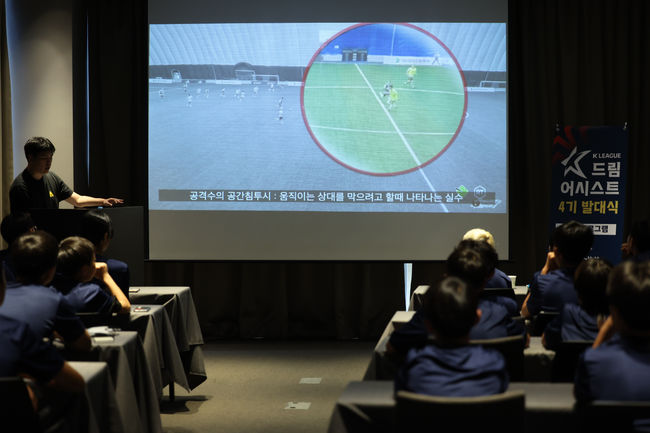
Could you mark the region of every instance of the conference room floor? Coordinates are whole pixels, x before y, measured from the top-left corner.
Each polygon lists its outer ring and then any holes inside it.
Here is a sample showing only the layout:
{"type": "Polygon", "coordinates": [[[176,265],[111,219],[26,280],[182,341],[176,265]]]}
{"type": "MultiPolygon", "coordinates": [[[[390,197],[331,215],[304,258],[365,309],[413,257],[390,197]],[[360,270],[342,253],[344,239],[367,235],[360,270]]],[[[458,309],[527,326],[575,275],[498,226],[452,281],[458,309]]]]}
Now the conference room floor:
{"type": "Polygon", "coordinates": [[[349,381],[362,380],[376,341],[292,341],[246,340],[242,341],[223,341],[206,343],[204,349],[207,380],[189,394],[177,386],[175,402],[169,401],[167,388],[161,408],[163,430],[168,433],[233,432],[239,431],[272,433],[277,432],[326,433],[334,405],[349,381]]]}

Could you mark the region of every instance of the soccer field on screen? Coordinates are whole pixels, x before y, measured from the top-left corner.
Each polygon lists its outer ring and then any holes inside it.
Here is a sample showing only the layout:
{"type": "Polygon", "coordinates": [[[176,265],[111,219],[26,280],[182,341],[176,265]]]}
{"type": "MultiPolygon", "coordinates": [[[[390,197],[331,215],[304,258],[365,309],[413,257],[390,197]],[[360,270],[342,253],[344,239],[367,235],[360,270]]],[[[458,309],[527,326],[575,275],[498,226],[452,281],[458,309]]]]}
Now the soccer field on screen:
{"type": "Polygon", "coordinates": [[[430,66],[416,65],[417,70],[412,83],[408,83],[406,71],[410,65],[391,65],[360,63],[339,63],[313,62],[305,79],[303,102],[305,118],[312,135],[322,149],[340,163],[354,170],[377,175],[398,174],[410,171],[434,159],[451,143],[462,123],[466,102],[463,79],[458,69],[446,66],[430,66]],[[383,90],[387,82],[391,82],[399,96],[391,108],[383,90]]]}

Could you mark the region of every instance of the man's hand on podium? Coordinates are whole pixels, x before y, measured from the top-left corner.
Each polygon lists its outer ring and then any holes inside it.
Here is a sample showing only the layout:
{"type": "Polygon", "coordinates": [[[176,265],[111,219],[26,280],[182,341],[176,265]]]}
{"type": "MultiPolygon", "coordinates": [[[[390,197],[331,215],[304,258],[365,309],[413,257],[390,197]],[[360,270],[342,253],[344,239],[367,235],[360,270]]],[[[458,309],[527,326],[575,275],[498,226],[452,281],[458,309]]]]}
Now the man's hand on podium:
{"type": "Polygon", "coordinates": [[[103,201],[102,206],[107,207],[111,207],[116,204],[123,204],[124,202],[124,200],[123,199],[113,198],[105,198],[107,199],[103,199],[103,201]]]}

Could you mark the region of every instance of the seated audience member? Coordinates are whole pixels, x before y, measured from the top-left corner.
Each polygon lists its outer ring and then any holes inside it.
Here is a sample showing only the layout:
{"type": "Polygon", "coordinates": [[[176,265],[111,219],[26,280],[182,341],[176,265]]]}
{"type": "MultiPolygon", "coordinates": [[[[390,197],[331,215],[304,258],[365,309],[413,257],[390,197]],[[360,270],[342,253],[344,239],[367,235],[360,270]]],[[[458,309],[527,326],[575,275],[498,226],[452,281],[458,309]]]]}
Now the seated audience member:
{"type": "Polygon", "coordinates": [[[601,259],[587,259],[580,264],[576,270],[574,283],[578,298],[578,304],[566,304],[560,315],[548,324],[542,338],[543,347],[554,350],[559,346],[562,341],[581,340],[594,340],[598,334],[600,325],[605,321],[609,311],[606,294],[606,290],[608,279],[612,266],[608,261],[601,259]]]}
{"type": "Polygon", "coordinates": [[[52,338],[54,331],[61,337],[69,348],[73,350],[84,351],[90,350],[91,340],[81,320],[76,316],[62,294],[51,287],[47,287],[55,275],[58,247],[56,240],[52,235],[42,231],[31,233],[23,234],[14,241],[10,249],[10,256],[16,275],[16,281],[8,284],[4,303],[0,308],[0,314],[27,323],[34,334],[39,338],[52,338]]]}
{"type": "MultiPolygon", "coordinates": [[[[487,265],[488,269],[492,269],[492,275],[484,287],[486,288],[491,287],[487,285],[494,280],[494,273],[497,271],[496,266],[498,263],[498,255],[492,244],[485,241],[468,240],[464,242],[474,242],[473,247],[480,253],[487,265]]],[[[512,317],[519,316],[519,310],[515,299],[505,296],[491,295],[487,292],[483,291],[480,296],[480,297],[501,305],[506,308],[508,315],[512,317]]],[[[460,272],[464,272],[462,269],[460,272]]]]}
{"type": "Polygon", "coordinates": [[[113,229],[110,217],[104,212],[100,210],[90,210],[82,217],[80,236],[85,238],[94,244],[96,260],[107,264],[109,274],[127,296],[130,285],[130,278],[128,266],[125,262],[118,260],[105,258],[105,254],[113,237],[113,229]]]}
{"type": "Polygon", "coordinates": [[[103,263],[96,263],[93,243],[84,238],[73,236],[60,241],[57,262],[57,272],[52,284],[59,292],[63,293],[66,299],[75,312],[94,312],[102,314],[109,314],[114,312],[125,313],[130,313],[130,304],[128,299],[117,285],[108,272],[107,264],[103,263]],[[93,278],[102,281],[107,290],[97,284],[93,283],[93,278]]]}
{"type": "MultiPolygon", "coordinates": [[[[487,243],[465,240],[460,242],[448,258],[446,264],[446,276],[461,278],[479,298],[478,306],[482,313],[478,322],[471,330],[469,335],[472,340],[499,338],[514,335],[524,335],[525,331],[523,325],[512,320],[510,315],[505,307],[488,299],[480,298],[480,294],[485,284],[493,274],[494,259],[489,254],[490,249],[495,256],[497,254],[487,243]]],[[[418,310],[410,321],[391,334],[387,349],[388,353],[394,352],[403,354],[413,347],[421,347],[427,342],[429,334],[424,323],[424,314],[418,310]]]]}
{"type": "Polygon", "coordinates": [[[623,258],[639,262],[650,260],[650,226],[648,221],[638,221],[632,224],[632,228],[626,242],[622,246],[621,251],[622,249],[623,258]]]}
{"type": "Polygon", "coordinates": [[[427,294],[424,310],[424,320],[433,340],[423,347],[410,350],[395,379],[395,391],[404,390],[427,395],[463,397],[490,395],[506,392],[509,382],[504,359],[498,351],[478,345],[469,345],[470,330],[479,319],[481,312],[477,307],[477,299],[475,291],[458,278],[448,277],[437,287],[432,287],[427,294]]]}
{"type": "MultiPolygon", "coordinates": [[[[0,376],[4,377],[19,376],[26,377],[36,382],[35,386],[46,386],[60,391],[80,393],[84,391],[84,380],[74,368],[64,360],[59,351],[36,336],[30,329],[26,323],[5,316],[0,313],[0,376]]],[[[0,306],[4,300],[6,285],[4,277],[0,268],[0,306]]],[[[38,410],[38,401],[34,392],[28,387],[28,392],[35,410],[38,410]]]]}
{"type": "Polygon", "coordinates": [[[548,253],[546,262],[542,270],[536,273],[530,286],[530,290],[523,304],[521,312],[522,316],[528,318],[536,315],[543,310],[547,311],[560,312],[565,304],[578,304],[578,299],[573,280],[575,269],[588,254],[591,248],[594,236],[591,228],[576,221],[570,221],[557,227],[553,234],[553,250],[548,253]]]}
{"type": "Polygon", "coordinates": [[[123,200],[114,198],[97,198],[78,194],[71,190],[60,177],[50,170],[55,150],[54,146],[50,140],[44,137],[32,137],[24,144],[24,151],[27,161],[27,167],[15,178],[10,187],[9,194],[11,212],[26,211],[30,209],[58,209],[60,201],[64,200],[76,207],[99,206],[110,206],[123,203],[123,200]]]}
{"type": "MultiPolygon", "coordinates": [[[[496,250],[496,245],[493,237],[491,233],[483,229],[478,228],[474,228],[465,233],[462,240],[471,240],[487,242],[490,246],[496,250]]],[[[512,283],[509,277],[502,271],[495,267],[494,274],[486,284],[485,288],[512,288],[512,283]]]]}
{"type": "MultiPolygon", "coordinates": [[[[610,317],[614,333],[609,339],[597,347],[586,350],[579,362],[575,380],[575,395],[578,400],[650,401],[650,314],[650,263],[623,262],[612,270],[607,289],[610,311],[610,317]]],[[[609,330],[604,325],[600,332],[609,335],[609,330]]]]}
{"type": "MultiPolygon", "coordinates": [[[[17,212],[6,216],[0,225],[0,230],[3,239],[4,239],[8,246],[19,236],[24,233],[36,231],[36,226],[33,221],[30,214],[26,212],[17,212]]],[[[0,261],[4,262],[6,281],[11,282],[15,280],[14,272],[9,260],[9,248],[0,251],[0,261]]]]}

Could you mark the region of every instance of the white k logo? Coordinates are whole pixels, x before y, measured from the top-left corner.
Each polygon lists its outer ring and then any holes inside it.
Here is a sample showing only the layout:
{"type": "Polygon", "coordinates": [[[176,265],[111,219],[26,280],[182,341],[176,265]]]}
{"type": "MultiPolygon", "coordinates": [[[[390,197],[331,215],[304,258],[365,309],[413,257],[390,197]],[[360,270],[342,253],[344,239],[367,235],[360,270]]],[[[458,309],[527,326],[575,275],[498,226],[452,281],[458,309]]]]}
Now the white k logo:
{"type": "Polygon", "coordinates": [[[564,173],[565,178],[568,172],[573,172],[580,177],[586,179],[587,177],[583,172],[579,164],[579,161],[590,152],[589,150],[580,152],[576,157],[577,147],[574,147],[570,154],[565,160],[561,161],[561,164],[566,167],[564,173]],[[571,166],[569,163],[573,158],[571,166]]]}

